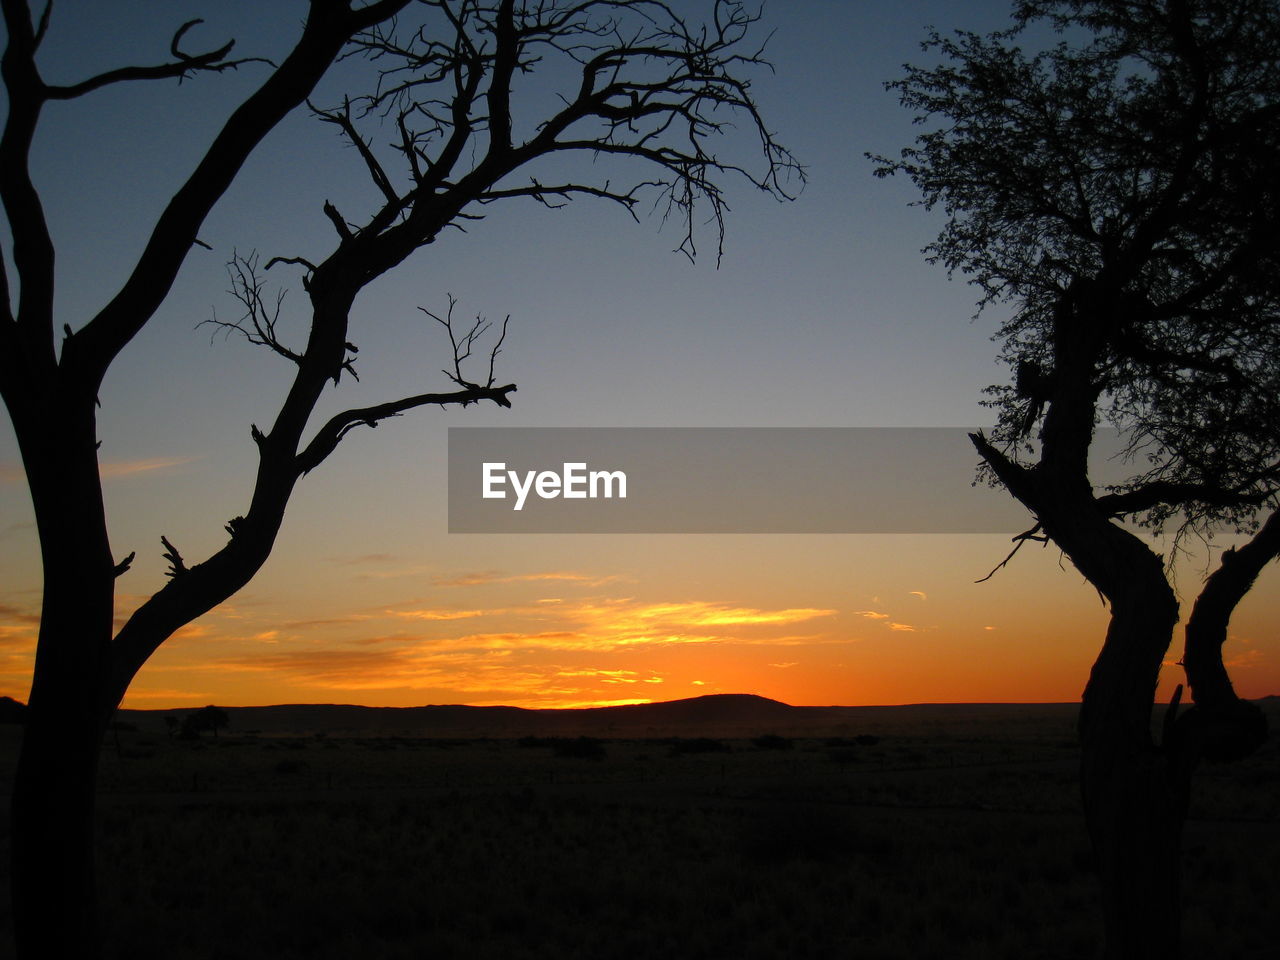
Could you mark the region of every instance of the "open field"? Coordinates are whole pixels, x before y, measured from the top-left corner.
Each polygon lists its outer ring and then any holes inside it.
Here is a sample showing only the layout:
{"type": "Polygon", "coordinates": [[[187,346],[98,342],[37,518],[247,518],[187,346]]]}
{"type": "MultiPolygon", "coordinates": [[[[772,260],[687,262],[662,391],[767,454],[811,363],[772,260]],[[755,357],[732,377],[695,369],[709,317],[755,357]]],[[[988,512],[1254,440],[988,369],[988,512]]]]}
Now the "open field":
{"type": "MultiPolygon", "coordinates": [[[[301,730],[252,733],[237,726],[196,742],[171,739],[160,715],[142,715],[108,744],[101,773],[99,851],[108,956],[123,958],[630,958],[813,957],[1082,958],[1096,955],[1100,940],[1089,854],[1076,799],[1076,756],[1068,711],[883,707],[863,725],[796,736],[739,727],[739,738],[685,736],[521,737],[338,736],[301,730]]],[[[1244,764],[1205,770],[1198,783],[1186,845],[1187,954],[1247,958],[1269,956],[1280,933],[1274,898],[1280,887],[1280,750],[1274,741],[1244,764]]],[[[10,776],[18,728],[0,728],[0,774],[10,776]]]]}

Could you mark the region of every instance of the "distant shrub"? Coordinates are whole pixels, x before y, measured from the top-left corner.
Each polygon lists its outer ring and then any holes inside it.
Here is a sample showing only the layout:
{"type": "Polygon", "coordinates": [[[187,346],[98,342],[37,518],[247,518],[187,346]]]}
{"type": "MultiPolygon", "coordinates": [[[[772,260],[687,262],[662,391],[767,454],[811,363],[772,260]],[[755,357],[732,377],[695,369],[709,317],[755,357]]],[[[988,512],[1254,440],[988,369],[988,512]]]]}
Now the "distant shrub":
{"type": "Polygon", "coordinates": [[[851,747],[832,747],[827,750],[827,756],[830,761],[841,764],[855,763],[859,762],[861,758],[858,751],[851,747]]]}
{"type": "Polygon", "coordinates": [[[855,741],[858,745],[865,746],[874,746],[879,744],[881,739],[878,735],[862,734],[856,737],[855,741]]]}
{"type": "Polygon", "coordinates": [[[286,775],[294,775],[305,771],[308,767],[307,761],[287,759],[282,759],[275,766],[276,773],[286,775]]]}
{"type": "Polygon", "coordinates": [[[794,741],[790,738],[774,734],[767,734],[752,739],[752,743],[755,748],[763,750],[791,750],[794,746],[794,741]]]}
{"type": "Polygon", "coordinates": [[[229,715],[223,710],[213,705],[209,705],[201,709],[187,714],[181,721],[180,737],[185,740],[198,740],[203,732],[210,731],[217,738],[219,730],[229,725],[229,715]]]}

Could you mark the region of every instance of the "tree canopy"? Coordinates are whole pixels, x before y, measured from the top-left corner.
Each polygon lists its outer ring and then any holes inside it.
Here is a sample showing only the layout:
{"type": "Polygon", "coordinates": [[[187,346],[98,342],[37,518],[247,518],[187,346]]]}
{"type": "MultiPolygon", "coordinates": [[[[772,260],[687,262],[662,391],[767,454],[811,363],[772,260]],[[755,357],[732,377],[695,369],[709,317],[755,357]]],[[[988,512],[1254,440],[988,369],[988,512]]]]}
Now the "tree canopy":
{"type": "MultiPolygon", "coordinates": [[[[898,159],[879,158],[878,174],[906,173],[918,184],[926,207],[940,206],[948,217],[929,257],[978,284],[984,304],[1011,303],[1012,314],[997,333],[1014,381],[991,389],[1000,420],[994,439],[1014,456],[1045,414],[1062,418],[1071,408],[1084,419],[1070,432],[1078,459],[1095,419],[1123,429],[1137,464],[1130,479],[1099,504],[1111,515],[1143,514],[1157,524],[1175,516],[1194,522],[1221,520],[1249,528],[1280,482],[1280,381],[1280,269],[1280,124],[1280,6],[1267,0],[1186,2],[1019,3],[1014,28],[992,36],[933,34],[924,47],[942,58],[941,67],[913,67],[891,86],[930,129],[898,159]],[[1037,54],[1021,49],[1031,26],[1048,23],[1066,36],[1037,54]]],[[[1068,434],[1049,428],[1045,443],[1061,442],[1068,434]]]]}

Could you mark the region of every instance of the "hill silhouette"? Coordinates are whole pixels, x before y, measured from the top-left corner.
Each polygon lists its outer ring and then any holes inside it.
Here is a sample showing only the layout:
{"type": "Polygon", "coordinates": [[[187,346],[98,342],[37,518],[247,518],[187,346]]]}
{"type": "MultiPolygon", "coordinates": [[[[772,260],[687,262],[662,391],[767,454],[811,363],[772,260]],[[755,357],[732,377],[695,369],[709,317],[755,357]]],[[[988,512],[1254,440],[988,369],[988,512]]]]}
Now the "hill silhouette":
{"type": "MultiPolygon", "coordinates": [[[[564,709],[532,709],[510,706],[431,705],[414,707],[375,707],[327,704],[302,704],[249,707],[224,707],[231,721],[227,734],[296,735],[324,735],[353,737],[516,738],[527,736],[589,736],[609,738],[678,737],[746,738],[771,733],[798,736],[839,736],[893,730],[959,736],[995,725],[1039,724],[1050,736],[1070,736],[1078,704],[927,704],[896,706],[795,706],[753,694],[715,694],[655,703],[564,709]]],[[[152,732],[165,729],[165,716],[181,718],[199,708],[167,710],[120,710],[118,720],[152,732]]]]}

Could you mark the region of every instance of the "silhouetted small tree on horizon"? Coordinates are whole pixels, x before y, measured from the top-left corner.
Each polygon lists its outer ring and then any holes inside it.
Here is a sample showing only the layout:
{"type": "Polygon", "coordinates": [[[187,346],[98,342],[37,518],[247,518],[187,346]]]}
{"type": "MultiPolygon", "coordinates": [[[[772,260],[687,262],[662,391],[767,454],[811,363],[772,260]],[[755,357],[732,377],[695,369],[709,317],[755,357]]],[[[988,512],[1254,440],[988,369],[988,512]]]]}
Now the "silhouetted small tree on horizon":
{"type": "Polygon", "coordinates": [[[183,739],[198,739],[201,733],[209,730],[217,739],[219,730],[229,726],[230,718],[226,711],[213,705],[209,705],[201,709],[188,714],[183,720],[181,726],[181,735],[183,739]]]}
{"type": "Polygon", "coordinates": [[[631,214],[645,197],[684,224],[680,248],[692,257],[703,208],[719,234],[726,209],[721,180],[732,174],[780,198],[799,167],[768,130],[755,106],[747,73],[765,61],[750,42],[757,16],[737,0],[700,2],[703,19],[656,0],[493,0],[379,0],[355,7],[352,0],[311,0],[298,40],[277,66],[259,58],[231,59],[232,43],[195,55],[182,49],[195,20],[176,30],[167,62],[156,66],[127,66],[64,85],[45,83],[36,56],[52,22],[50,4],[36,17],[23,0],[2,0],[7,39],[2,71],[8,106],[0,147],[0,185],[17,285],[0,271],[0,389],[18,440],[32,498],[43,563],[43,600],[28,718],[14,784],[12,851],[15,926],[19,957],[94,957],[98,952],[92,852],[95,778],[104,730],[137,671],[176,630],[222,603],[252,579],[270,554],[296,483],[330,456],[349,432],[427,405],[509,404],[516,385],[496,383],[492,365],[501,344],[488,347],[489,368],[477,377],[464,367],[486,329],[482,321],[463,332],[441,317],[454,351],[444,365],[452,387],[343,411],[313,425],[312,414],[324,391],[355,371],[350,315],[363,289],[453,228],[481,218],[488,204],[523,198],[554,207],[581,196],[609,200],[631,214]],[[279,251],[261,267],[298,270],[309,305],[309,326],[296,344],[278,326],[254,256],[232,257],[233,286],[246,312],[227,329],[275,353],[292,369],[287,392],[271,424],[248,427],[259,461],[245,513],[225,521],[227,543],[197,563],[162,536],[169,580],[115,628],[115,580],[128,572],[134,553],[118,558],[108,534],[98,462],[97,395],[110,366],[164,303],[204,220],[264,136],[309,99],[324,72],[344,53],[367,58],[375,75],[368,90],[312,111],[342,136],[375,188],[377,200],[358,215],[318,202],[332,236],[317,249],[279,251]],[[157,220],[130,274],[97,313],[55,329],[55,247],[30,170],[31,147],[44,107],[126,81],[182,78],[259,63],[267,77],[233,112],[157,220]],[[754,170],[716,155],[712,142],[736,119],[761,153],[754,170]],[[556,158],[590,157],[609,173],[596,180],[557,176],[556,158]],[[523,85],[540,76],[561,79],[557,98],[523,98],[523,85]]]}
{"type": "Polygon", "coordinates": [[[877,158],[879,175],[905,173],[947,218],[929,252],[931,260],[967,274],[982,289],[983,303],[1013,306],[998,335],[1013,381],[990,390],[999,421],[993,434],[972,436],[988,477],[1022,502],[1036,519],[1014,548],[1035,540],[1054,542],[1108,602],[1111,622],[1085,689],[1079,718],[1085,815],[1103,883],[1108,958],[1176,957],[1179,938],[1179,842],[1193,771],[1201,760],[1245,757],[1267,736],[1262,712],[1236,697],[1222,658],[1230,616],[1264,567],[1280,553],[1280,79],[1280,5],[1274,0],[1037,0],[1017,4],[1013,29],[990,35],[933,35],[925,46],[942,64],[915,68],[890,85],[928,128],[898,159],[877,158]],[[1187,621],[1181,662],[1196,705],[1179,716],[1180,684],[1156,743],[1150,729],[1158,675],[1180,614],[1168,563],[1122,521],[1127,519],[1185,537],[1225,529],[1245,536],[1208,574],[1187,621]],[[1125,437],[1131,474],[1105,491],[1091,484],[1089,458],[1098,425],[1110,423],[1125,437]],[[1018,48],[1029,26],[1047,25],[1070,37],[1032,56],[1018,48]]]}

